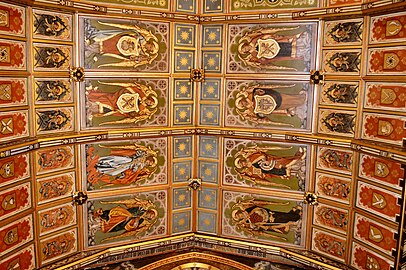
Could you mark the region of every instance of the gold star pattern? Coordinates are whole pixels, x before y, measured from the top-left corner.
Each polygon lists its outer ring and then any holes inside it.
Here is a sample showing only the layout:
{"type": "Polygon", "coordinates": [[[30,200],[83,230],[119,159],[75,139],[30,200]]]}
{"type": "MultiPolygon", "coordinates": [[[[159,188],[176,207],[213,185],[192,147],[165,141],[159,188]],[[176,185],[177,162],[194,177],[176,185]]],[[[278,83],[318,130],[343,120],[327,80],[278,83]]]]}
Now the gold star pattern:
{"type": "Polygon", "coordinates": [[[207,114],[205,115],[207,119],[213,119],[214,118],[214,114],[213,111],[209,111],[205,113],[207,114]]]}
{"type": "Polygon", "coordinates": [[[184,57],[183,56],[180,60],[181,67],[182,66],[186,66],[187,65],[189,61],[188,58],[184,57]]]}
{"type": "Polygon", "coordinates": [[[186,150],[186,144],[184,143],[180,143],[178,146],[178,150],[183,152],[184,151],[186,150]]]}
{"type": "Polygon", "coordinates": [[[213,42],[214,41],[217,39],[217,34],[214,32],[209,32],[208,36],[207,36],[209,40],[213,42]]]}
{"type": "Polygon", "coordinates": [[[188,112],[185,110],[181,110],[178,115],[179,115],[180,120],[181,119],[185,119],[188,115],[188,112]]]}
{"type": "Polygon", "coordinates": [[[186,31],[182,31],[180,35],[181,39],[185,41],[189,39],[189,33],[186,31]]]}
{"type": "Polygon", "coordinates": [[[182,218],[178,220],[178,224],[179,226],[183,226],[186,222],[184,218],[182,218]]]}
{"type": "Polygon", "coordinates": [[[206,90],[208,94],[213,94],[215,92],[215,88],[211,85],[207,87],[206,90]]]}
{"type": "Polygon", "coordinates": [[[212,57],[210,58],[209,58],[207,62],[208,66],[213,67],[215,66],[217,61],[212,57]]]}
{"type": "Polygon", "coordinates": [[[211,176],[212,174],[212,170],[210,168],[206,168],[204,171],[204,174],[207,176],[211,176]]]}
{"type": "Polygon", "coordinates": [[[213,145],[208,143],[208,144],[205,145],[205,150],[208,151],[212,151],[213,149],[213,145]]]}
{"type": "Polygon", "coordinates": [[[184,176],[186,172],[185,168],[181,168],[178,170],[178,174],[182,176],[183,174],[184,176]]]}
{"type": "Polygon", "coordinates": [[[180,202],[184,202],[186,198],[187,197],[183,194],[180,194],[178,197],[178,201],[180,202]]]}
{"type": "Polygon", "coordinates": [[[183,85],[180,86],[179,91],[181,94],[186,94],[188,91],[188,87],[187,86],[183,84],[183,85]]]}

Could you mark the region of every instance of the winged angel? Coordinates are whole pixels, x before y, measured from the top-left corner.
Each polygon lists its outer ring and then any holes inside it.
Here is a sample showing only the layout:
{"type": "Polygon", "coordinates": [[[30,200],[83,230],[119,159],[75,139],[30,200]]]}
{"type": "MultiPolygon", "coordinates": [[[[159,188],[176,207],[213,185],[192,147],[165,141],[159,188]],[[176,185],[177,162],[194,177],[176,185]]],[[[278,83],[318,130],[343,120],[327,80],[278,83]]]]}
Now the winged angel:
{"type": "Polygon", "coordinates": [[[98,86],[88,85],[86,88],[86,93],[88,112],[88,119],[91,120],[95,117],[101,119],[110,116],[120,117],[121,118],[113,121],[102,121],[100,125],[133,124],[149,119],[158,111],[158,101],[157,94],[151,87],[135,82],[130,82],[126,83],[122,82],[101,82],[97,82],[102,86],[116,86],[121,88],[117,91],[112,93],[101,90],[98,86]]]}
{"type": "Polygon", "coordinates": [[[150,64],[158,57],[159,48],[158,39],[152,32],[137,25],[121,24],[97,21],[99,25],[111,28],[109,29],[98,30],[91,26],[89,21],[87,21],[86,30],[85,47],[86,45],[86,58],[95,62],[98,68],[107,67],[111,67],[136,68],[143,65],[150,64]],[[107,62],[97,64],[100,60],[97,56],[103,56],[107,62]]]}

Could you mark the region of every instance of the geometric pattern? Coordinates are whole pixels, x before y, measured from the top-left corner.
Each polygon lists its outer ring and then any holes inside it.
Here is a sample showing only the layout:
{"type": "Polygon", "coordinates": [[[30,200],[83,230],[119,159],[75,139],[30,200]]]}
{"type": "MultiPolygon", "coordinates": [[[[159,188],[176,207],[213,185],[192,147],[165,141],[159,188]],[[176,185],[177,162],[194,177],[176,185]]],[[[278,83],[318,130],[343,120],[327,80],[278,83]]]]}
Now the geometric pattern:
{"type": "Polygon", "coordinates": [[[191,230],[191,211],[182,212],[184,211],[180,212],[177,212],[173,213],[172,218],[172,233],[180,233],[187,232],[191,230]]]}
{"type": "Polygon", "coordinates": [[[213,136],[199,136],[199,157],[210,158],[217,159],[218,157],[218,151],[219,145],[218,138],[213,136]]]}
{"type": "Polygon", "coordinates": [[[202,46],[205,47],[221,47],[222,45],[222,37],[223,29],[221,25],[217,26],[207,25],[203,25],[203,42],[202,46]]]}
{"type": "Polygon", "coordinates": [[[217,184],[218,182],[218,163],[216,162],[201,161],[200,159],[199,164],[199,172],[198,174],[201,179],[202,179],[203,183],[208,182],[217,184]]]}
{"type": "Polygon", "coordinates": [[[217,228],[216,223],[217,215],[218,214],[204,211],[197,211],[198,213],[198,226],[197,230],[201,232],[211,233],[215,233],[217,232],[217,228]]]}
{"type": "Polygon", "coordinates": [[[183,51],[175,50],[175,72],[189,72],[189,71],[194,65],[194,52],[192,51],[183,51]]]}
{"type": "Polygon", "coordinates": [[[209,52],[205,51],[202,56],[203,62],[203,66],[206,72],[211,72],[220,73],[221,71],[221,55],[222,55],[221,51],[209,52]]]}
{"type": "Polygon", "coordinates": [[[198,206],[200,208],[204,208],[208,209],[217,210],[217,189],[213,188],[204,188],[200,190],[199,189],[198,206]]]}
{"type": "Polygon", "coordinates": [[[203,125],[214,125],[218,126],[219,125],[220,117],[219,113],[220,107],[220,105],[209,105],[204,104],[200,105],[200,124],[203,125]]]}
{"type": "Polygon", "coordinates": [[[192,168],[192,161],[186,161],[182,162],[173,162],[173,182],[186,182],[192,176],[191,172],[192,168]]]}
{"type": "MultiPolygon", "coordinates": [[[[194,0],[176,0],[176,11],[180,12],[195,13],[196,13],[196,1],[194,0]]],[[[137,2],[136,0],[135,2],[137,2]]],[[[150,2],[149,0],[148,2],[150,2]]]]}
{"type": "Polygon", "coordinates": [[[184,136],[180,137],[174,137],[173,140],[173,158],[183,158],[192,157],[192,137],[190,136],[184,136]]]}
{"type": "Polygon", "coordinates": [[[201,100],[215,100],[219,101],[220,99],[220,91],[221,79],[205,79],[201,86],[201,100]]]}
{"type": "Polygon", "coordinates": [[[175,41],[175,45],[179,46],[194,47],[195,47],[195,26],[193,25],[187,25],[175,24],[175,37],[176,37],[175,41]]]}
{"type": "Polygon", "coordinates": [[[187,79],[175,79],[174,81],[175,89],[174,100],[193,100],[193,92],[194,84],[187,79]]]}
{"type": "Polygon", "coordinates": [[[173,209],[177,209],[190,207],[191,205],[191,193],[189,189],[187,188],[174,188],[173,191],[173,209]]]}
{"type": "Polygon", "coordinates": [[[216,12],[221,13],[223,10],[223,1],[221,0],[204,0],[204,13],[212,13],[216,12]]]}
{"type": "Polygon", "coordinates": [[[174,105],[174,125],[191,125],[192,123],[193,109],[193,105],[174,105]]]}

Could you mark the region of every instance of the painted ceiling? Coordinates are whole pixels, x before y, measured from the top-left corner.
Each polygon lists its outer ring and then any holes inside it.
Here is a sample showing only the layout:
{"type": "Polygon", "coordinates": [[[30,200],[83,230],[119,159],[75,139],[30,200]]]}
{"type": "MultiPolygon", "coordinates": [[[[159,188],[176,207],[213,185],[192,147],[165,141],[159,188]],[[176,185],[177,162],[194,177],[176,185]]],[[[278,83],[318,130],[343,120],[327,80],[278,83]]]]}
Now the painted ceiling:
{"type": "MultiPolygon", "coordinates": [[[[367,4],[357,0],[301,1],[192,1],[188,0],[158,1],[38,1],[0,4],[0,199],[0,269],[26,269],[67,267],[85,267],[87,255],[110,250],[97,261],[110,262],[111,248],[127,245],[152,245],[173,236],[162,245],[179,241],[191,247],[215,245],[226,251],[249,255],[248,248],[264,252],[263,259],[297,267],[328,269],[393,269],[401,264],[405,154],[402,149],[405,132],[406,13],[397,11],[387,14],[379,8],[382,1],[367,4]],[[83,257],[85,263],[76,266],[74,261],[83,257]]],[[[193,253],[203,267],[217,256],[201,258],[193,253]]],[[[135,251],[135,246],[130,247],[121,253],[135,251]]],[[[188,269],[187,259],[181,269],[188,269]]]]}

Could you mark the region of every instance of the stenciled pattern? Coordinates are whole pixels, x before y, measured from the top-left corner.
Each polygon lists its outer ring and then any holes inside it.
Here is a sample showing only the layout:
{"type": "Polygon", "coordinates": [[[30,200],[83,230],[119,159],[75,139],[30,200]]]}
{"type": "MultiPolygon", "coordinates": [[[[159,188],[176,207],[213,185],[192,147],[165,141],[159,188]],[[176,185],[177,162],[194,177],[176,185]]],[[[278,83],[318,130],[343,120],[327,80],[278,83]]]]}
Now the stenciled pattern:
{"type": "Polygon", "coordinates": [[[196,27],[193,25],[191,25],[175,24],[175,46],[195,47],[195,33],[196,27]]]}
{"type": "Polygon", "coordinates": [[[175,182],[187,182],[190,177],[192,176],[191,171],[192,173],[192,161],[184,161],[180,162],[173,162],[173,167],[172,171],[173,173],[173,177],[172,181],[175,182]]]}
{"type": "Polygon", "coordinates": [[[181,211],[179,212],[174,212],[172,215],[172,233],[183,233],[191,231],[191,211],[181,211]]]}
{"type": "Polygon", "coordinates": [[[352,19],[354,20],[336,21],[326,21],[324,27],[324,46],[342,46],[361,45],[362,43],[363,19],[352,19]]]}
{"type": "Polygon", "coordinates": [[[213,13],[222,12],[223,10],[223,1],[221,0],[204,0],[204,13],[213,13]]]}
{"type": "Polygon", "coordinates": [[[200,107],[200,124],[203,125],[208,125],[219,126],[220,124],[220,105],[201,104],[200,107]]]}
{"type": "Polygon", "coordinates": [[[174,137],[173,140],[173,158],[183,158],[192,157],[192,137],[190,136],[182,136],[178,137],[174,137]]]}
{"type": "Polygon", "coordinates": [[[223,33],[223,26],[221,25],[216,26],[210,25],[203,25],[202,28],[202,37],[203,35],[202,47],[222,47],[223,33]]]}
{"type": "Polygon", "coordinates": [[[242,11],[268,10],[277,9],[285,9],[306,8],[317,7],[319,2],[317,1],[311,0],[299,1],[301,2],[291,0],[285,1],[276,1],[254,0],[236,0],[231,2],[231,11],[235,12],[242,11]]]}
{"type": "Polygon", "coordinates": [[[17,106],[22,106],[27,105],[27,79],[7,78],[0,78],[0,108],[7,108],[17,106]]]}
{"type": "Polygon", "coordinates": [[[176,104],[175,106],[174,104],[174,113],[173,117],[174,117],[173,121],[175,126],[178,125],[191,125],[193,121],[193,104],[187,105],[176,104]]]}
{"type": "Polygon", "coordinates": [[[192,196],[191,190],[190,190],[187,188],[174,188],[173,191],[173,209],[175,209],[186,208],[191,207],[191,194],[192,196]]]}
{"type": "Polygon", "coordinates": [[[217,209],[217,196],[218,198],[217,192],[218,192],[217,188],[202,188],[202,189],[198,191],[198,207],[204,209],[218,210],[217,209]]]}
{"type": "Polygon", "coordinates": [[[207,78],[201,85],[201,92],[200,96],[201,100],[207,100],[220,101],[221,95],[221,90],[220,92],[221,84],[221,79],[217,79],[207,78]]]}
{"type": "Polygon", "coordinates": [[[210,212],[199,210],[197,212],[198,225],[197,223],[197,230],[200,232],[209,233],[213,233],[213,234],[217,233],[217,213],[210,212]]]}
{"type": "Polygon", "coordinates": [[[174,88],[175,92],[174,95],[174,99],[175,101],[180,100],[193,100],[194,94],[194,84],[188,79],[174,79],[174,88]]]}
{"type": "Polygon", "coordinates": [[[33,10],[33,34],[34,38],[58,40],[68,41],[72,41],[72,15],[64,14],[62,13],[48,12],[41,10],[33,10]]]}
{"type": "Polygon", "coordinates": [[[175,62],[174,71],[177,72],[189,72],[191,68],[195,67],[194,66],[194,57],[195,53],[192,51],[184,51],[176,50],[174,51],[175,57],[175,62]]]}
{"type": "Polygon", "coordinates": [[[35,104],[43,104],[66,103],[72,103],[74,94],[73,82],[68,79],[61,78],[55,79],[45,79],[35,78],[33,87],[35,96],[35,104]]]}
{"type": "Polygon", "coordinates": [[[203,51],[202,54],[203,67],[206,73],[220,73],[221,71],[222,54],[221,52],[213,51],[203,51]]]}
{"type": "Polygon", "coordinates": [[[199,175],[203,182],[213,183],[218,184],[218,175],[219,171],[218,166],[218,162],[206,161],[199,160],[198,164],[199,168],[199,175]]]}

